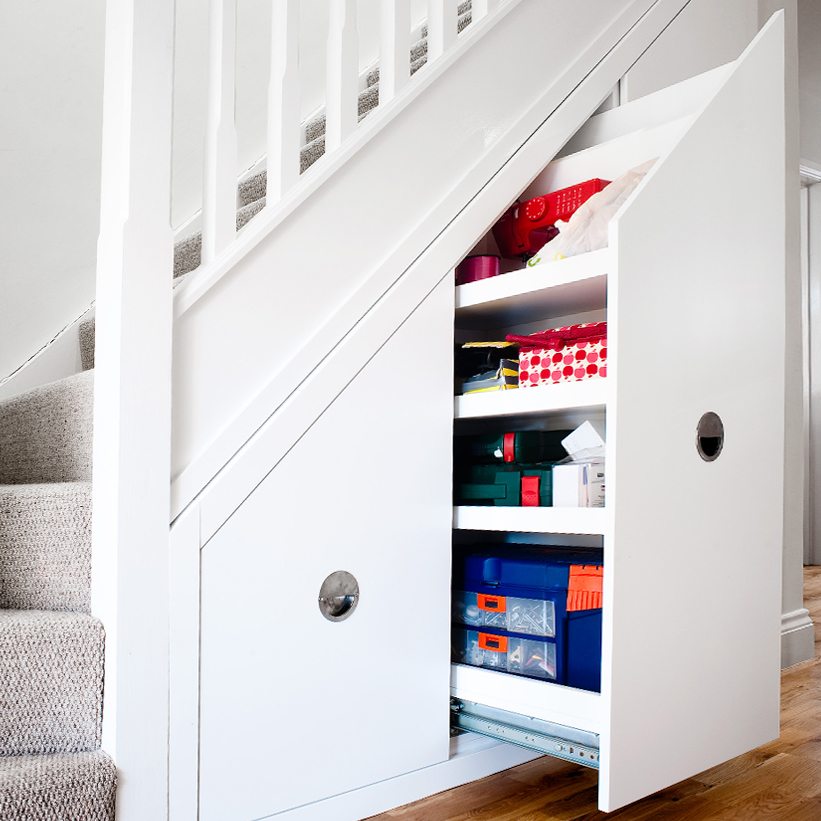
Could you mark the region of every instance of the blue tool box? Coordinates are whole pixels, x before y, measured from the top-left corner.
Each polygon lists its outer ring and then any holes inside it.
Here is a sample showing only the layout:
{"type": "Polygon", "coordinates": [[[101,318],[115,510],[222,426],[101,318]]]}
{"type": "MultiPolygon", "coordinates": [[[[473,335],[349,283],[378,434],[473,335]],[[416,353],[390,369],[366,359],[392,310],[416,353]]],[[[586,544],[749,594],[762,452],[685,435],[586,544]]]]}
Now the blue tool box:
{"type": "Polygon", "coordinates": [[[601,551],[566,548],[533,548],[514,545],[494,545],[475,550],[455,552],[453,584],[453,661],[551,680],[582,689],[599,691],[601,670],[602,574],[601,551]]]}

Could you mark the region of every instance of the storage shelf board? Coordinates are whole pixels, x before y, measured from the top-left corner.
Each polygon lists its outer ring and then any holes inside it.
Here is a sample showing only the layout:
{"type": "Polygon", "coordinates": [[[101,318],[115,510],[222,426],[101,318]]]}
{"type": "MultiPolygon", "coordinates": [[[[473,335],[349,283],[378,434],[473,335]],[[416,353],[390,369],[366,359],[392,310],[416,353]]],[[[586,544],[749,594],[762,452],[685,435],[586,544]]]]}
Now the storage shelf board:
{"type": "Polygon", "coordinates": [[[607,277],[613,258],[611,250],[606,248],[600,250],[462,285],[456,287],[456,325],[462,329],[499,328],[606,308],[607,290],[607,277]]]}
{"type": "Polygon", "coordinates": [[[601,734],[604,723],[604,711],[603,700],[600,694],[533,679],[461,664],[451,664],[451,693],[454,697],[587,731],[601,734]]]}
{"type": "Polygon", "coordinates": [[[454,528],[459,529],[493,531],[571,534],[606,535],[608,523],[607,511],[603,508],[485,506],[484,506],[456,506],[454,510],[454,528]]]}
{"type": "Polygon", "coordinates": [[[488,417],[505,417],[528,414],[535,414],[584,408],[594,411],[601,411],[606,407],[610,387],[608,378],[597,378],[579,382],[554,384],[514,390],[492,391],[455,397],[455,419],[462,419],[488,417]]]}

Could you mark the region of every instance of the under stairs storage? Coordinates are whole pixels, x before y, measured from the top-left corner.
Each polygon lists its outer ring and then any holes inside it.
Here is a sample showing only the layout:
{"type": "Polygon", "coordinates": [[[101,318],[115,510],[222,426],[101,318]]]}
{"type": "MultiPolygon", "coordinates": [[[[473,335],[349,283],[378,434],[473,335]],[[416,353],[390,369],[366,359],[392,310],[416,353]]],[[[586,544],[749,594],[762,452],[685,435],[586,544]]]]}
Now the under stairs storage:
{"type": "MultiPolygon", "coordinates": [[[[518,745],[529,731],[565,744],[596,754],[600,809],[611,811],[775,738],[778,734],[780,571],[782,514],[784,337],[783,130],[778,118],[762,123],[759,109],[782,110],[783,30],[776,18],[735,64],[597,116],[582,127],[553,162],[533,167],[523,199],[594,177],[610,179],[652,158],[656,163],[610,225],[609,248],[454,288],[452,269],[446,269],[355,373],[338,382],[332,401],[293,441],[269,427],[248,445],[281,455],[225,517],[218,489],[240,486],[241,466],[228,471],[175,524],[176,590],[200,612],[199,623],[186,616],[176,638],[200,667],[180,667],[172,724],[199,755],[199,770],[180,770],[179,788],[203,821],[281,813],[294,821],[325,816],[354,819],[511,765],[510,745],[488,742],[476,756],[462,738],[449,739],[451,697],[480,722],[493,718],[518,745]],[[450,566],[452,541],[602,546],[604,557],[602,679],[600,693],[450,662],[450,566]],[[606,501],[604,509],[451,507],[451,435],[469,432],[566,428],[589,418],[606,432],[606,501]],[[452,398],[452,337],[476,339],[601,319],[608,321],[608,372],[605,379],[452,398]],[[342,621],[328,621],[321,613],[322,582],[343,569],[359,583],[342,621]],[[709,412],[720,416],[725,430],[723,449],[713,462],[699,455],[698,421],[709,412]]],[[[488,248],[482,230],[461,251],[488,248]]]]}
{"type": "Polygon", "coordinates": [[[202,209],[176,237],[170,223],[175,4],[162,0],[119,0],[107,4],[103,163],[96,316],[78,326],[83,372],[0,402],[0,792],[0,821],[114,821],[167,821],[356,820],[547,753],[599,769],[599,807],[608,812],[769,740],[777,734],[784,410],[783,23],[777,17],[735,64],[593,117],[604,99],[689,0],[520,0],[429,0],[426,19],[411,26],[411,0],[383,0],[379,64],[360,66],[355,0],[329,0],[327,103],[301,122],[298,53],[299,0],[273,0],[265,157],[238,179],[235,118],[236,0],[210,0],[208,105],[202,209]],[[455,549],[480,544],[594,548],[603,563],[601,685],[587,690],[452,661],[451,588],[455,549]],[[601,508],[454,505],[453,435],[567,429],[589,419],[606,440],[606,502],[601,508]],[[468,253],[493,251],[491,227],[513,202],[592,178],[610,179],[652,158],[657,162],[609,226],[609,247],[455,287],[454,267],[468,253]],[[600,320],[608,322],[608,373],[604,379],[454,397],[453,343],[600,320]],[[696,425],[712,413],[724,422],[723,448],[701,459],[696,425]]]}
{"type": "MultiPolygon", "coordinates": [[[[608,373],[605,379],[456,397],[456,432],[564,428],[588,418],[606,428],[606,508],[456,507],[453,527],[501,543],[588,544],[595,533],[604,547],[604,627],[601,695],[461,664],[453,666],[451,692],[457,703],[497,712],[499,738],[522,726],[516,744],[537,721],[598,736],[600,808],[614,809],[774,738],[778,732],[778,627],[783,427],[783,305],[780,130],[757,131],[756,109],[764,96],[776,110],[780,103],[780,35],[773,24],[728,73],[714,72],[717,87],[692,114],[682,110],[668,122],[653,121],[658,110],[673,111],[689,92],[675,87],[592,119],[522,195],[522,200],[593,177],[612,179],[644,161],[659,159],[611,225],[609,248],[459,286],[456,290],[457,339],[504,339],[504,334],[608,320],[608,373]],[[717,412],[724,423],[724,445],[714,462],[699,454],[697,429],[701,416],[717,412]],[[739,477],[763,474],[771,479],[755,489],[739,477]],[[754,201],[769,213],[752,215],[744,204],[754,201]]],[[[549,750],[537,736],[533,749],[549,750]]]]}

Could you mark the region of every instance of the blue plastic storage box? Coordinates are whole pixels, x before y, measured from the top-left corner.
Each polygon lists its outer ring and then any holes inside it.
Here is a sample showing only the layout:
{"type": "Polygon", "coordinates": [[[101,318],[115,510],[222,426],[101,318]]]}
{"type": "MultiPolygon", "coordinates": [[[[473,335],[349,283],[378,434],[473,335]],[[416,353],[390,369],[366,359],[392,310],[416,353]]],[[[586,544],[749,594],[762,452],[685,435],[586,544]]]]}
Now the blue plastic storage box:
{"type": "Polygon", "coordinates": [[[532,548],[506,544],[489,546],[480,551],[455,552],[453,591],[454,661],[550,680],[582,689],[599,691],[601,670],[601,551],[566,548],[532,548]],[[493,645],[495,636],[505,638],[506,655],[493,645]],[[533,664],[519,662],[533,648],[533,664]],[[538,669],[540,657],[555,659],[555,664],[545,661],[545,669],[538,669]],[[542,646],[541,651],[522,642],[534,640],[542,646]]]}

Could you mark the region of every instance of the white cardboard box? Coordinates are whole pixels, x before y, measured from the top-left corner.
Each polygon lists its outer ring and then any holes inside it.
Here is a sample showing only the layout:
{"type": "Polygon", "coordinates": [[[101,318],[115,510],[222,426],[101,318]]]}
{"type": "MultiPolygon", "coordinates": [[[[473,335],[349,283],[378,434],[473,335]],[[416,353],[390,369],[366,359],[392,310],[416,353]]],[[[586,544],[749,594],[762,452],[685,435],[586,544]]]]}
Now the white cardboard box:
{"type": "Polygon", "coordinates": [[[604,507],[605,478],[604,461],[592,461],[555,465],[552,470],[553,490],[553,507],[604,507]]]}

